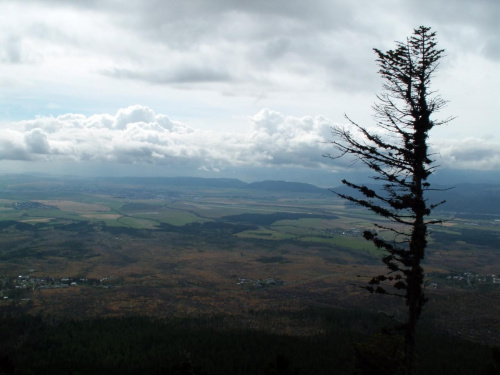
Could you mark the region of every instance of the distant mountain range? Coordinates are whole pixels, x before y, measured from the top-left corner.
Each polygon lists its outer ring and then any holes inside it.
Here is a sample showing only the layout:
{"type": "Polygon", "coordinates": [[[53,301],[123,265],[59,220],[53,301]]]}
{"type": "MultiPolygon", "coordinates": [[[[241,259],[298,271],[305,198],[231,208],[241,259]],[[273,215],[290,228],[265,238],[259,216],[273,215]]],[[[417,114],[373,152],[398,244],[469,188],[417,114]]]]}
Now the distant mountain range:
{"type": "Polygon", "coordinates": [[[287,192],[315,193],[325,194],[326,193],[331,193],[326,189],[320,188],[316,186],[311,184],[295,182],[275,181],[268,180],[266,181],[256,182],[248,184],[244,189],[251,189],[268,191],[287,192]]]}
{"type": "MultiPolygon", "coordinates": [[[[312,184],[297,182],[290,182],[279,180],[269,180],[249,183],[233,178],[170,177],[98,177],[92,178],[52,176],[40,174],[36,175],[10,174],[3,177],[12,177],[19,182],[23,181],[32,183],[36,181],[49,180],[63,180],[70,184],[81,184],[86,182],[105,183],[141,186],[148,188],[175,187],[204,188],[229,189],[236,189],[298,194],[302,193],[328,195],[334,195],[329,189],[318,187],[312,184]]],[[[430,203],[437,203],[446,199],[446,203],[436,209],[453,213],[459,215],[468,215],[472,214],[491,215],[500,218],[500,183],[456,183],[452,180],[445,184],[444,178],[433,180],[431,187],[437,189],[428,192],[427,196],[430,203]]],[[[356,196],[356,191],[345,186],[341,185],[330,189],[339,193],[356,196]]],[[[373,181],[365,185],[375,189],[380,189],[382,185],[374,185],[373,181]]]]}
{"type": "MultiPolygon", "coordinates": [[[[445,200],[445,203],[437,207],[434,211],[440,211],[453,212],[459,215],[482,214],[483,215],[496,215],[500,220],[500,184],[488,184],[462,183],[454,186],[432,185],[431,188],[436,190],[429,190],[426,194],[429,203],[435,204],[445,200]]],[[[336,192],[342,194],[360,197],[361,195],[352,189],[346,186],[340,186],[332,189],[336,192]]],[[[375,190],[381,190],[381,185],[367,184],[367,186],[375,190]]]]}
{"type": "Polygon", "coordinates": [[[238,189],[243,189],[269,191],[288,193],[304,193],[331,194],[327,189],[321,188],[311,184],[297,182],[275,181],[268,180],[259,182],[247,183],[237,179],[221,178],[176,177],[117,177],[115,178],[99,178],[99,180],[111,181],[119,183],[149,186],[177,186],[215,188],[238,189]]]}
{"type": "MultiPolygon", "coordinates": [[[[293,182],[269,180],[251,183],[247,183],[237,179],[221,178],[175,177],[148,177],[144,178],[134,177],[120,177],[116,178],[108,178],[104,180],[122,183],[150,186],[176,186],[235,189],[256,190],[271,192],[292,193],[333,194],[329,189],[321,188],[312,184],[293,182]]],[[[438,208],[440,210],[461,213],[500,215],[500,184],[470,183],[462,183],[455,185],[432,185],[437,190],[429,191],[427,195],[430,202],[439,202],[445,200],[447,202],[438,208]]],[[[342,185],[331,189],[339,193],[355,195],[355,191],[342,185]]],[[[380,189],[381,185],[372,184],[366,184],[375,189],[380,189]]]]}
{"type": "Polygon", "coordinates": [[[122,184],[128,184],[150,186],[170,186],[201,187],[220,188],[237,189],[242,189],[250,184],[237,179],[225,178],[211,178],[189,177],[97,177],[96,181],[107,181],[122,184]]]}

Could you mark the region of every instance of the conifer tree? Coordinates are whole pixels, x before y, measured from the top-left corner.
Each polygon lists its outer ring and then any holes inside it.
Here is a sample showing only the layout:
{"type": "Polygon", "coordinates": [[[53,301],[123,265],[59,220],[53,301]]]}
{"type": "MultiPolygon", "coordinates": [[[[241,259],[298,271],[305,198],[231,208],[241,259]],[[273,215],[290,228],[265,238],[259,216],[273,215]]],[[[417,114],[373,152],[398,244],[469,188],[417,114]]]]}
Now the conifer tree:
{"type": "Polygon", "coordinates": [[[335,155],[325,155],[333,159],[348,155],[353,156],[374,172],[373,180],[381,182],[380,189],[343,180],[344,184],[358,193],[350,195],[337,193],[340,197],[367,208],[376,214],[393,221],[392,225],[375,224],[375,230],[364,231],[364,238],[373,242],[377,248],[384,250],[382,261],[387,268],[387,272],[373,277],[365,288],[374,293],[397,295],[405,299],[407,316],[404,326],[405,358],[405,373],[411,373],[415,355],[415,334],[418,320],[426,300],[424,289],[424,272],[421,265],[427,244],[428,225],[440,222],[429,218],[432,210],[441,203],[431,205],[426,198],[426,191],[431,189],[428,178],[436,169],[428,149],[428,136],[430,130],[451,120],[435,121],[432,116],[446,104],[430,87],[433,76],[445,51],[437,49],[436,34],[430,28],[422,26],[414,30],[413,35],[404,42],[396,42],[396,49],[385,52],[375,49],[380,74],[384,80],[383,91],[374,107],[377,130],[371,131],[349,119],[353,132],[344,127],[334,126],[332,144],[337,151],[335,155]]]}

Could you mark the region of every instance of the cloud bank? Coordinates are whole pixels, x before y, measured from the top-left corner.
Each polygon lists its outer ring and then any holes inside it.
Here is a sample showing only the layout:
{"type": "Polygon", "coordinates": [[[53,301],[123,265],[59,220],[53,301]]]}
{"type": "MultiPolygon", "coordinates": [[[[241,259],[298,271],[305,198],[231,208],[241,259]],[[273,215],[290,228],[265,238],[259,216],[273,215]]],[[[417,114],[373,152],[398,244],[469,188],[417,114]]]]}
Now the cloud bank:
{"type": "Polygon", "coordinates": [[[52,161],[87,161],[128,164],[183,165],[189,168],[217,171],[226,167],[245,166],[298,166],[314,168],[322,165],[321,151],[324,147],[323,143],[328,136],[332,123],[321,117],[286,117],[280,113],[265,109],[247,119],[248,131],[241,133],[228,133],[209,130],[196,130],[163,114],[157,114],[151,109],[145,106],[135,105],[118,111],[115,115],[105,114],[86,116],[79,114],[67,114],[56,117],[42,117],[32,120],[16,122],[8,125],[0,142],[0,160],[52,161]]]}
{"type": "MultiPolygon", "coordinates": [[[[195,129],[184,123],[170,119],[167,115],[157,113],[145,106],[136,105],[118,110],[116,114],[98,114],[90,116],[79,114],[67,114],[56,117],[41,117],[31,120],[15,122],[5,125],[0,143],[0,160],[8,161],[96,163],[101,165],[106,164],[167,166],[196,171],[220,172],[230,168],[272,168],[337,169],[361,167],[360,163],[352,165],[348,159],[330,160],[321,156],[333,150],[329,144],[333,122],[321,116],[296,117],[265,109],[244,120],[246,131],[235,133],[195,129]]],[[[437,164],[450,168],[491,170],[500,168],[500,144],[494,141],[475,138],[456,140],[432,140],[432,151],[436,154],[437,164]]]]}

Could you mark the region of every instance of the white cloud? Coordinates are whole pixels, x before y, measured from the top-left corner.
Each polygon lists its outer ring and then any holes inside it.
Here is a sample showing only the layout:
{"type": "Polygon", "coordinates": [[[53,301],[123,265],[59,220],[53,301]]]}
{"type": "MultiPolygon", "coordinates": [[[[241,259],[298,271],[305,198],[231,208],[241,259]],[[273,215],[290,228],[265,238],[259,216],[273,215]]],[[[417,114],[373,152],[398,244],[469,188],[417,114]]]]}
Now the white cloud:
{"type": "Polygon", "coordinates": [[[453,139],[441,140],[434,142],[431,148],[432,152],[436,153],[438,159],[438,163],[448,168],[455,169],[486,170],[500,170],[500,142],[495,140],[483,139],[473,137],[469,137],[464,139],[453,139]]]}
{"type": "Polygon", "coordinates": [[[233,133],[195,130],[180,122],[172,120],[167,115],[157,114],[148,107],[136,105],[118,111],[115,115],[107,114],[88,116],[77,114],[68,114],[49,118],[45,117],[11,124],[4,132],[3,142],[0,148],[0,154],[3,160],[58,160],[89,161],[134,164],[140,163],[164,165],[186,165],[192,168],[216,170],[234,166],[286,165],[307,166],[317,166],[321,164],[318,155],[331,123],[327,119],[306,117],[302,118],[286,117],[276,112],[265,109],[249,119],[248,131],[244,133],[233,133]]]}
{"type": "MultiPolygon", "coordinates": [[[[44,117],[10,124],[3,131],[4,135],[0,144],[0,159],[5,160],[21,160],[71,162],[86,162],[115,164],[171,166],[182,167],[188,170],[222,171],[229,168],[263,167],[320,169],[325,168],[344,168],[352,162],[348,158],[335,161],[325,158],[321,155],[333,150],[328,141],[331,137],[332,121],[320,116],[309,116],[301,117],[287,116],[269,109],[264,109],[246,119],[248,131],[235,133],[194,129],[163,114],[156,114],[151,108],[136,105],[118,110],[115,115],[105,114],[86,116],[79,114],[67,114],[56,117],[44,117]]],[[[433,142],[433,151],[439,154],[438,163],[450,168],[500,169],[500,145],[496,142],[472,138],[464,141],[450,139],[433,142]]]]}

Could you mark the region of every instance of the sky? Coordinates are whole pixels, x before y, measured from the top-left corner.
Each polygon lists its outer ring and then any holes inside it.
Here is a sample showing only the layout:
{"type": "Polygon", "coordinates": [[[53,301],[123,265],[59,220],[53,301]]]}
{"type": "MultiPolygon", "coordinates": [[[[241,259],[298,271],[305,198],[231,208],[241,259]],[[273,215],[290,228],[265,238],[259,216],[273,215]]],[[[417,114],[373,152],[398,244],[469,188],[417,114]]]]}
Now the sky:
{"type": "Polygon", "coordinates": [[[435,116],[435,120],[456,117],[451,123],[432,130],[429,142],[437,164],[446,170],[475,171],[500,175],[500,27],[496,19],[500,13],[499,0],[354,0],[251,0],[1,0],[0,11],[0,173],[31,172],[92,175],[233,177],[248,181],[268,179],[334,184],[344,173],[358,171],[360,164],[344,159],[332,160],[322,156],[331,150],[331,126],[348,124],[345,116],[370,129],[375,125],[372,107],[383,88],[373,49],[395,49],[395,41],[404,41],[422,24],[437,32],[438,47],[447,51],[431,84],[449,104],[435,116]]]}

